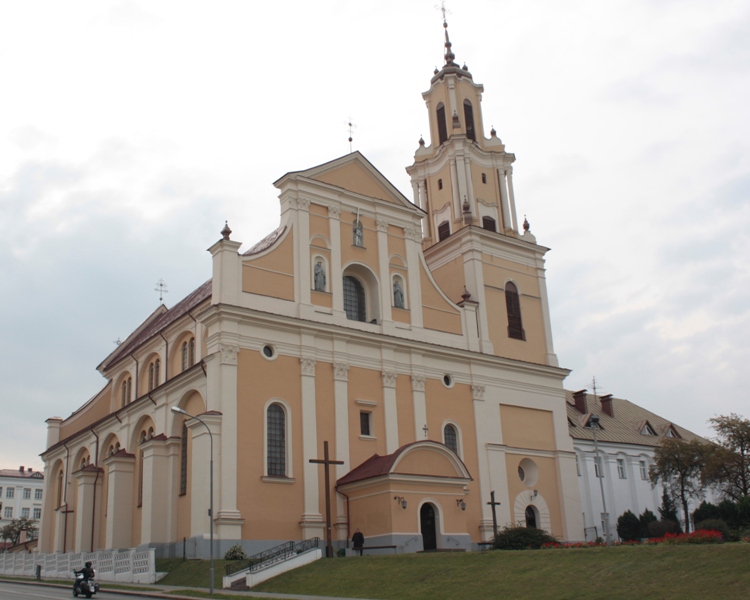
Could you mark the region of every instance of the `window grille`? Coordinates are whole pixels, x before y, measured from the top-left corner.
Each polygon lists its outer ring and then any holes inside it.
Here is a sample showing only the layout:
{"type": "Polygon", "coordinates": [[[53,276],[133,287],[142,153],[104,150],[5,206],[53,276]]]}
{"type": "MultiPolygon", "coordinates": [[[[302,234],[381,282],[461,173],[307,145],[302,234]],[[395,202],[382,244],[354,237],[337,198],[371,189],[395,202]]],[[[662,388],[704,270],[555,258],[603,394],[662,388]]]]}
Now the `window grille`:
{"type": "Polygon", "coordinates": [[[440,242],[450,236],[450,225],[448,221],[444,221],[438,225],[438,236],[440,242]]]}
{"type": "Polygon", "coordinates": [[[457,436],[457,432],[455,427],[451,424],[447,424],[444,429],[444,439],[445,445],[457,454],[458,453],[457,436]]]}
{"type": "Polygon", "coordinates": [[[29,488],[24,488],[23,493],[23,498],[26,499],[30,499],[31,497],[31,489],[29,488]]]}
{"type": "Polygon", "coordinates": [[[365,296],[364,289],[359,280],[351,276],[345,276],[343,279],[344,309],[348,319],[357,321],[366,322],[366,317],[365,296]]]}
{"type": "Polygon", "coordinates": [[[496,227],[496,223],[494,219],[490,217],[483,217],[482,221],[482,225],[483,229],[490,231],[496,232],[497,231],[496,227]]]}
{"type": "Polygon", "coordinates": [[[286,447],[285,414],[283,408],[278,404],[274,403],[269,406],[267,412],[267,474],[270,476],[278,476],[282,477],[286,475],[286,447]]]}

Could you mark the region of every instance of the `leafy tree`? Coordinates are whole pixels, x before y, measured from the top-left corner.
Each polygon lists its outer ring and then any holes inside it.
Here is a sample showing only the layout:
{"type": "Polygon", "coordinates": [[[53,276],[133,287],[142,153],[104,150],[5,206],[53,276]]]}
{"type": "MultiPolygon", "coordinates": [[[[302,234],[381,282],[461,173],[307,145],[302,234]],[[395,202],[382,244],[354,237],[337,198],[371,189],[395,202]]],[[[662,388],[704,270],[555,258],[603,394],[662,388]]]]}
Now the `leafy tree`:
{"type": "Polygon", "coordinates": [[[654,462],[650,467],[649,474],[652,486],[660,482],[670,491],[672,495],[680,500],[684,516],[686,529],[689,533],[689,498],[700,498],[703,494],[704,485],[700,479],[703,463],[703,457],[706,450],[704,444],[696,440],[688,442],[675,438],[667,438],[655,449],[654,462]]]}
{"type": "Polygon", "coordinates": [[[620,516],[617,521],[617,533],[621,540],[626,541],[630,541],[638,539],[641,537],[641,525],[637,516],[632,511],[628,510],[620,516]]]}
{"type": "Polygon", "coordinates": [[[722,519],[722,513],[718,506],[708,502],[704,501],[692,512],[693,522],[697,523],[708,520],[722,519]]]}
{"type": "Polygon", "coordinates": [[[3,527],[0,531],[0,535],[4,540],[8,540],[12,545],[16,545],[20,543],[21,534],[24,529],[27,533],[27,538],[32,539],[36,537],[37,528],[35,527],[36,521],[25,517],[21,517],[13,520],[8,524],[3,527]]]}
{"type": "Polygon", "coordinates": [[[717,444],[707,448],[702,474],[703,481],[716,489],[726,499],[730,499],[736,502],[742,498],[750,496],[750,421],[733,413],[728,416],[720,416],[709,420],[717,434],[716,440],[717,444]]]}

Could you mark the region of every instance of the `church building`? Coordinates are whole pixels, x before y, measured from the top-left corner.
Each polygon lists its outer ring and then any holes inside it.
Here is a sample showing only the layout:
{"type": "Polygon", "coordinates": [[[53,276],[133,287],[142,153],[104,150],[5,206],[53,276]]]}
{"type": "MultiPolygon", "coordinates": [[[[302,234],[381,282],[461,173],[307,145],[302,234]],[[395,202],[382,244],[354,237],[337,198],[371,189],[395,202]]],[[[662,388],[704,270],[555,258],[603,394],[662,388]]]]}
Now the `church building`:
{"type": "Polygon", "coordinates": [[[397,552],[443,549],[476,549],[493,536],[494,523],[535,525],[564,540],[583,540],[584,526],[563,382],[569,371],[558,366],[553,346],[545,274],[544,253],[525,221],[519,228],[512,174],[515,159],[492,129],[486,138],[481,103],[483,88],[455,59],[445,26],[445,65],[435,71],[424,94],[431,142],[420,141],[410,167],[413,198],[406,198],[358,151],[305,170],[289,172],[279,179],[280,227],[243,254],[228,225],[209,249],[213,262],[212,278],[170,309],[161,305],[97,367],[107,385],[68,418],[49,418],[40,551],[84,551],[113,548],[155,547],[159,556],[181,555],[184,539],[192,555],[208,556],[209,460],[213,461],[213,522],[218,553],[239,542],[250,554],[286,541],[326,537],[326,495],[330,497],[333,546],[343,547],[358,527],[370,546],[395,546],[397,552]],[[321,465],[326,445],[334,465],[321,465]]]}

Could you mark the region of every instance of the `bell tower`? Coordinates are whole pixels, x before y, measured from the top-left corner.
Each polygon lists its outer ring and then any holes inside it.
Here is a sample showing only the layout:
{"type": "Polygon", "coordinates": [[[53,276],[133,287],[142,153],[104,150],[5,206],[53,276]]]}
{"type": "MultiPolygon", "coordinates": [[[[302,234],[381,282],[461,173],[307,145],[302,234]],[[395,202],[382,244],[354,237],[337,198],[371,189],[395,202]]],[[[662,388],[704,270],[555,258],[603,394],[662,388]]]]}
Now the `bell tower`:
{"type": "Polygon", "coordinates": [[[445,63],[441,70],[435,70],[429,90],[423,93],[429,116],[430,145],[426,146],[422,138],[413,163],[407,170],[410,175],[416,203],[430,215],[425,223],[423,245],[425,249],[445,238],[464,226],[473,225],[508,235],[518,235],[518,228],[512,178],[512,165],[516,156],[505,151],[505,147],[493,127],[489,138],[485,138],[481,102],[484,89],[482,85],[475,83],[466,65],[460,66],[456,63],[445,21],[445,63]]]}
{"type": "Polygon", "coordinates": [[[413,164],[406,169],[411,178],[415,203],[425,211],[422,245],[426,261],[435,280],[452,300],[462,306],[475,305],[481,352],[551,366],[558,366],[553,347],[544,268],[544,255],[548,249],[538,245],[524,218],[523,231],[519,231],[512,174],[515,155],[506,151],[494,128],[486,139],[481,104],[484,87],[475,82],[466,65],[458,66],[449,36],[447,23],[444,18],[444,66],[433,73],[429,90],[422,94],[428,110],[430,145],[420,138],[413,164]]]}

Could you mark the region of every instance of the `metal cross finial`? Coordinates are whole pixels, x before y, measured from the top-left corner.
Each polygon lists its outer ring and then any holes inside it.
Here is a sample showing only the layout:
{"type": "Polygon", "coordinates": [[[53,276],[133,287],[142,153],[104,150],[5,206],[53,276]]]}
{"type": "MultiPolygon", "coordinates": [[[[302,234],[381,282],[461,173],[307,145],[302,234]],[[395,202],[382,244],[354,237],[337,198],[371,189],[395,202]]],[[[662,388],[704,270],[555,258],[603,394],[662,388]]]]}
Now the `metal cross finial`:
{"type": "Polygon", "coordinates": [[[424,433],[425,435],[425,439],[428,439],[428,432],[429,430],[427,425],[425,424],[423,428],[424,433]]]}
{"type": "Polygon", "coordinates": [[[163,295],[168,292],[167,285],[163,279],[160,279],[156,285],[155,291],[159,292],[159,300],[160,304],[163,303],[163,295]]]}
{"type": "Polygon", "coordinates": [[[352,144],[353,140],[353,130],[357,128],[356,124],[354,124],[352,119],[350,116],[346,122],[345,122],[348,128],[348,132],[349,134],[348,138],[350,154],[353,150],[352,144]]]}
{"type": "Polygon", "coordinates": [[[446,1],[442,0],[439,6],[435,4],[435,9],[441,11],[443,17],[443,21],[446,22],[446,16],[447,14],[451,14],[450,10],[446,9],[445,2],[446,1]]]}

